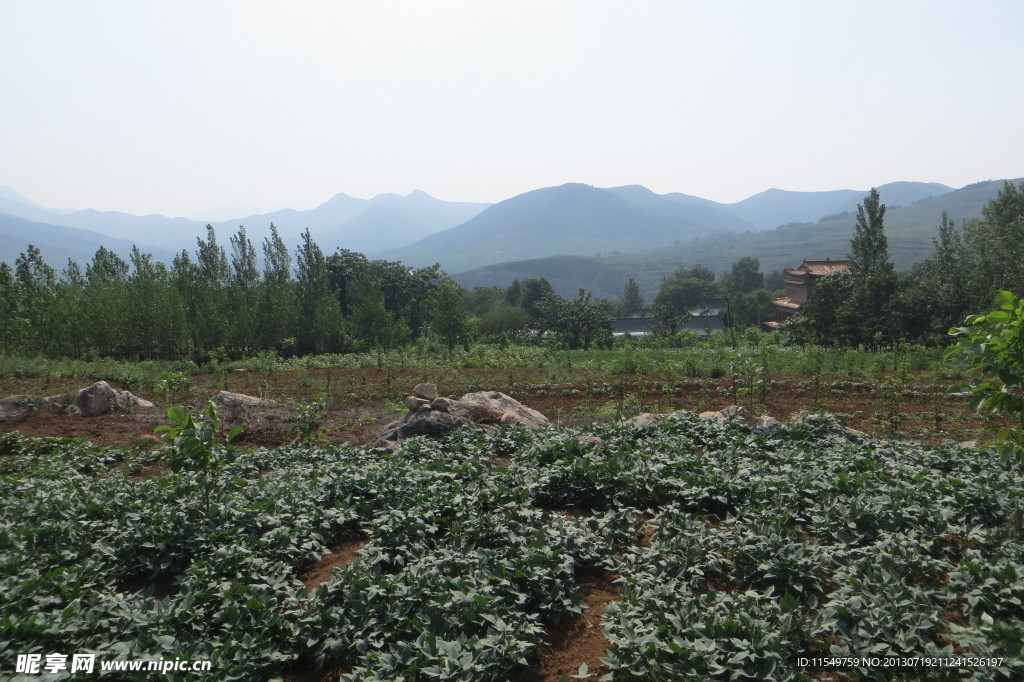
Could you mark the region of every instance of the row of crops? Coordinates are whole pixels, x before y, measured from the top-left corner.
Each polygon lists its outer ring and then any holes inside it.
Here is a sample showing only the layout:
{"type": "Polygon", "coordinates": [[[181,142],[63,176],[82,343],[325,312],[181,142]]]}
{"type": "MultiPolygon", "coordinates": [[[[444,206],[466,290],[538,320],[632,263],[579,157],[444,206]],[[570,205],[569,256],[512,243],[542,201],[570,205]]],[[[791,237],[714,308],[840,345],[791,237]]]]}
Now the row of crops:
{"type": "MultiPolygon", "coordinates": [[[[929,679],[1021,679],[1024,674],[1024,559],[1020,518],[1024,497],[1020,459],[1006,451],[948,446],[927,450],[907,443],[851,442],[820,421],[758,429],[679,414],[656,426],[599,425],[586,430],[605,442],[579,441],[580,430],[463,430],[440,440],[410,439],[394,456],[348,447],[295,446],[235,453],[210,486],[186,470],[136,482],[122,465],[127,452],[73,441],[2,437],[0,449],[0,678],[70,679],[72,674],[17,675],[18,654],[95,653],[98,659],[210,660],[216,680],[277,680],[298,670],[341,670],[343,680],[507,680],[529,669],[552,626],[584,611],[578,577],[588,570],[621,575],[622,601],[610,604],[603,621],[609,647],[605,662],[613,680],[825,680],[833,670],[850,678],[922,679],[922,669],[877,667],[869,657],[939,657],[952,666],[926,671],[929,679]],[[354,563],[335,569],[332,579],[310,591],[297,578],[330,548],[356,536],[368,540],[354,563]]],[[[170,672],[163,679],[196,679],[196,674],[170,672]]]]}

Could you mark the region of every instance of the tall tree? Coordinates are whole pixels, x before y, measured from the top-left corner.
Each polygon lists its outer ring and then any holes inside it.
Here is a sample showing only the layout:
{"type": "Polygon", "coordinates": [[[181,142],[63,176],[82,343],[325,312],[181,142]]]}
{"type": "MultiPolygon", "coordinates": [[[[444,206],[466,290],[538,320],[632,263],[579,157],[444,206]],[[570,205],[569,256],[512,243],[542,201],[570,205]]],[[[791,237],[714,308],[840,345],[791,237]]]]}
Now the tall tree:
{"type": "Polygon", "coordinates": [[[85,320],[83,330],[93,348],[102,355],[121,355],[126,352],[131,332],[126,328],[125,321],[135,304],[129,297],[126,285],[130,267],[120,256],[101,246],[95,253],[91,262],[86,265],[87,298],[90,302],[91,315],[85,320]]]}
{"type": "Polygon", "coordinates": [[[630,316],[640,311],[643,306],[643,300],[639,286],[634,278],[629,278],[624,288],[623,296],[621,302],[621,308],[624,316],[630,316]]]}
{"type": "Polygon", "coordinates": [[[451,280],[446,280],[433,289],[431,296],[431,305],[432,331],[443,340],[450,354],[458,344],[463,344],[468,350],[469,334],[468,315],[463,304],[464,289],[451,280]]]}
{"type": "Polygon", "coordinates": [[[613,316],[608,302],[602,300],[592,301],[590,292],[580,288],[576,296],[568,300],[554,294],[549,295],[542,300],[540,306],[545,318],[547,328],[556,332],[558,340],[570,349],[581,349],[608,343],[612,339],[613,316]]]}
{"type": "Polygon", "coordinates": [[[228,343],[228,333],[233,315],[227,293],[230,276],[230,266],[224,248],[217,243],[215,230],[211,225],[207,225],[207,239],[197,238],[196,265],[198,296],[194,301],[193,316],[193,330],[199,349],[203,351],[211,351],[228,343]]]}
{"type": "Polygon", "coordinates": [[[378,282],[369,275],[352,283],[352,312],[350,320],[353,332],[360,344],[365,348],[377,352],[378,367],[383,366],[383,352],[397,346],[405,341],[410,333],[409,326],[386,307],[385,294],[378,282]]]}
{"type": "Polygon", "coordinates": [[[529,278],[523,281],[514,280],[506,292],[506,298],[509,303],[523,309],[528,314],[531,325],[539,325],[545,317],[541,305],[543,300],[556,295],[553,287],[546,278],[529,278]]]}
{"type": "Polygon", "coordinates": [[[756,257],[746,256],[741,258],[733,264],[727,279],[725,288],[732,295],[746,294],[764,288],[764,275],[760,269],[760,262],[756,257]]]}
{"type": "Polygon", "coordinates": [[[322,352],[338,349],[342,332],[342,318],[338,299],[330,292],[329,279],[325,256],[307,229],[302,236],[302,243],[299,248],[296,259],[297,265],[296,274],[300,316],[300,322],[297,336],[298,348],[301,353],[322,352]]]}
{"type": "Polygon", "coordinates": [[[194,351],[200,349],[196,328],[198,323],[196,316],[201,290],[198,281],[198,275],[196,266],[187,250],[183,250],[173,258],[169,277],[171,285],[178,295],[184,306],[185,324],[183,330],[187,339],[186,350],[194,351]]]}
{"type": "Polygon", "coordinates": [[[230,237],[231,249],[231,272],[228,289],[228,301],[232,314],[230,342],[233,347],[250,354],[260,345],[258,339],[258,307],[257,294],[260,284],[260,279],[255,248],[247,236],[244,226],[240,226],[237,233],[230,237]]]}
{"type": "Polygon", "coordinates": [[[177,357],[187,349],[189,334],[184,300],[180,292],[173,286],[168,268],[164,263],[154,260],[151,254],[144,253],[134,245],[130,257],[132,269],[128,284],[132,306],[128,309],[127,324],[131,338],[138,352],[144,356],[177,357]]]}
{"type": "Polygon", "coordinates": [[[289,339],[295,340],[298,315],[298,308],[295,288],[295,284],[292,280],[292,258],[275,225],[270,223],[270,236],[265,238],[262,247],[264,256],[263,279],[259,297],[259,313],[258,332],[262,348],[266,349],[294,351],[294,343],[289,344],[289,339]]]}
{"type": "Polygon", "coordinates": [[[351,308],[354,302],[354,296],[352,291],[353,283],[358,280],[367,276],[370,269],[370,264],[368,260],[363,254],[346,249],[339,249],[327,259],[327,266],[330,288],[335,294],[338,299],[342,315],[348,317],[351,313],[351,308]]]}
{"type": "Polygon", "coordinates": [[[965,236],[966,254],[971,264],[972,308],[977,309],[987,308],[996,292],[1003,289],[1010,290],[1018,294],[1024,294],[1024,182],[1018,186],[1006,181],[997,197],[983,207],[983,217],[968,223],[965,236]]]}
{"type": "Polygon", "coordinates": [[[16,279],[14,272],[6,262],[0,262],[0,349],[5,353],[12,353],[18,348],[25,333],[25,319],[22,313],[22,299],[19,284],[16,279]]]}
{"type": "Polygon", "coordinates": [[[892,272],[893,265],[888,256],[887,239],[884,230],[884,218],[886,206],[880,202],[880,196],[876,188],[872,188],[868,196],[858,205],[855,234],[851,241],[850,270],[867,275],[882,272],[892,272]]]}
{"type": "Polygon", "coordinates": [[[53,306],[56,293],[56,274],[53,268],[46,264],[39,249],[33,245],[29,245],[26,252],[21,253],[15,263],[14,273],[21,296],[22,308],[26,323],[25,349],[44,354],[50,354],[54,348],[56,339],[55,328],[55,313],[53,306]]]}

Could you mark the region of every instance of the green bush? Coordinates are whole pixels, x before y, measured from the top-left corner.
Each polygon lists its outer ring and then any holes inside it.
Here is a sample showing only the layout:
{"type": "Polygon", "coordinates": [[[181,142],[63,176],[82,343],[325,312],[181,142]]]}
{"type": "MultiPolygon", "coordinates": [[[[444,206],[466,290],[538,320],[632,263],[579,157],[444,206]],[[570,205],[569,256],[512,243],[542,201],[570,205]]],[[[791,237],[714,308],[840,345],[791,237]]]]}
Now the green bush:
{"type": "Polygon", "coordinates": [[[1012,292],[1003,290],[998,293],[995,300],[996,309],[988,313],[973,315],[967,318],[967,326],[951,329],[949,333],[958,339],[956,345],[950,349],[949,354],[964,353],[974,357],[973,370],[981,371],[985,377],[965,388],[957,387],[956,392],[972,395],[971,407],[978,411],[1006,411],[1020,424],[1017,428],[1003,430],[1000,436],[1024,446],[1024,332],[1024,300],[1018,298],[1012,292]]]}

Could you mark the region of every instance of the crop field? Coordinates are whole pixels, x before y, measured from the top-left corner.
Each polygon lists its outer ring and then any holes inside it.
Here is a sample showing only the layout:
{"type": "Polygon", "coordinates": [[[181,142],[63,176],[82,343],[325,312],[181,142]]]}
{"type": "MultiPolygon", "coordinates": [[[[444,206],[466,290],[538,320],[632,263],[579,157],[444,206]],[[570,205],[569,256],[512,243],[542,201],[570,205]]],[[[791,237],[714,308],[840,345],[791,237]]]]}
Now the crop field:
{"type": "MultiPolygon", "coordinates": [[[[691,680],[1020,679],[1024,674],[1024,598],[1021,457],[1017,450],[846,438],[826,418],[759,429],[680,413],[655,426],[635,426],[617,421],[536,431],[463,429],[440,439],[410,438],[392,455],[348,445],[212,448],[208,462],[143,475],[156,459],[173,458],[168,445],[149,450],[7,433],[0,441],[0,668],[9,677],[19,654],[92,653],[100,660],[209,660],[212,672],[161,674],[165,679],[270,680],[691,680]]],[[[109,679],[153,679],[121,671],[109,679]]],[[[13,679],[71,679],[69,673],[13,679]]]]}
{"type": "Polygon", "coordinates": [[[401,401],[407,390],[419,382],[436,383],[446,396],[482,390],[499,390],[544,413],[556,424],[570,426],[617,421],[644,412],[705,411],[736,403],[783,420],[799,410],[832,413],[850,426],[886,438],[907,438],[931,444],[993,439],[1001,426],[1013,423],[997,416],[972,413],[965,398],[948,393],[950,388],[965,381],[967,364],[957,359],[944,360],[940,350],[908,346],[885,352],[788,348],[760,345],[731,348],[709,344],[688,349],[617,349],[609,351],[554,351],[548,348],[480,346],[450,355],[391,352],[382,357],[364,354],[316,356],[283,360],[269,355],[229,362],[79,362],[0,358],[0,396],[71,394],[98,378],[155,402],[162,410],[73,420],[41,412],[0,423],[0,432],[15,430],[38,436],[78,436],[103,445],[132,445],[163,422],[162,409],[176,405],[200,405],[221,389],[276,400],[275,408],[242,414],[246,446],[274,447],[291,441],[295,407],[324,396],[327,436],[333,443],[365,444],[382,426],[402,413],[401,401]]]}

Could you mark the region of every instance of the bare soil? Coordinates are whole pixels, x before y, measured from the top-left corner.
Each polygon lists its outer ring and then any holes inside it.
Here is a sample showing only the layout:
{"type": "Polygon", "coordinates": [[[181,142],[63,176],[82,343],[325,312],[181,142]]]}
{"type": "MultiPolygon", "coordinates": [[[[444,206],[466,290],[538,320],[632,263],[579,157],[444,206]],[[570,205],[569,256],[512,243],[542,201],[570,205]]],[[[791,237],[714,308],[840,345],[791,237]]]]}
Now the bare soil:
{"type": "Polygon", "coordinates": [[[369,539],[364,533],[330,548],[330,553],[324,555],[309,569],[298,577],[310,592],[314,590],[320,585],[330,580],[333,575],[333,568],[351,565],[358,557],[358,551],[366,545],[369,539]]]}
{"type": "MultiPolygon", "coordinates": [[[[245,430],[240,442],[243,447],[277,447],[295,439],[295,405],[312,401],[317,394],[327,394],[326,442],[364,445],[386,424],[405,412],[400,400],[419,382],[437,382],[440,394],[458,397],[471,391],[498,390],[545,414],[555,424],[573,426],[628,417],[640,412],[705,411],[737,403],[785,421],[798,410],[827,411],[840,416],[848,426],[885,438],[906,438],[933,443],[991,438],[1005,420],[980,417],[971,413],[965,398],[945,395],[949,383],[911,377],[908,387],[914,391],[899,400],[900,419],[891,419],[892,406],[877,389],[880,381],[823,376],[819,387],[812,387],[806,376],[775,374],[769,396],[760,404],[750,396],[736,395],[730,378],[696,379],[650,375],[613,376],[594,370],[559,368],[441,370],[430,372],[418,369],[336,368],[331,369],[233,373],[195,376],[193,390],[168,397],[136,388],[133,392],[158,404],[155,410],[87,418],[32,412],[0,423],[0,433],[17,430],[27,435],[83,437],[98,445],[127,446],[143,444],[155,427],[166,422],[164,411],[173,405],[201,405],[221,389],[269,398],[277,404],[224,417],[224,428],[240,424],[245,430]]],[[[43,396],[62,394],[72,396],[92,382],[81,378],[0,378],[0,396],[20,394],[43,396]]],[[[131,388],[109,381],[116,388],[131,388]]]]}
{"type": "Polygon", "coordinates": [[[538,661],[530,668],[517,670],[510,678],[515,682],[557,682],[565,676],[570,678],[577,674],[582,664],[586,664],[590,673],[599,676],[609,673],[610,669],[599,660],[606,656],[609,643],[603,631],[603,622],[605,610],[609,602],[622,600],[622,587],[614,582],[619,578],[618,574],[595,570],[581,571],[578,577],[579,587],[587,607],[583,615],[565,620],[548,628],[546,633],[547,644],[540,646],[538,661]]]}

